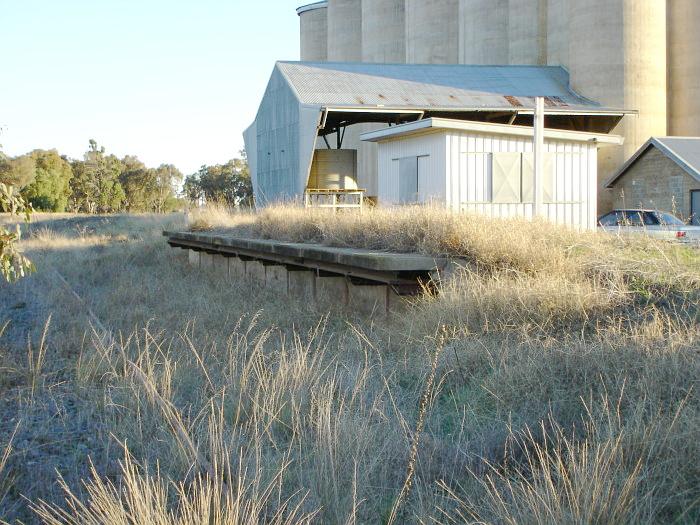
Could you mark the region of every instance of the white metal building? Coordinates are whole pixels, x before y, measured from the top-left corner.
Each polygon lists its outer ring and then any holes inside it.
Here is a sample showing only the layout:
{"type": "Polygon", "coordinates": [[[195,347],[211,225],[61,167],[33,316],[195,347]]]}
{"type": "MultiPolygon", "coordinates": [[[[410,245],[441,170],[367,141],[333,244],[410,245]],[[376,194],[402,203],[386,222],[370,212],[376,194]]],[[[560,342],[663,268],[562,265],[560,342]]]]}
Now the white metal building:
{"type": "Polygon", "coordinates": [[[324,189],[323,183],[332,179],[320,169],[324,166],[354,166],[348,173],[330,174],[346,182],[332,186],[364,188],[370,197],[379,197],[376,163],[366,167],[356,154],[357,146],[343,140],[368,124],[394,125],[434,117],[528,126],[532,126],[535,97],[545,97],[545,127],[607,134],[619,123],[626,111],[622,109],[606,108],[577,94],[570,89],[568,72],[559,67],[515,66],[419,65],[398,64],[277,62],[254,121],[244,135],[257,206],[280,201],[300,200],[308,189],[324,189]],[[317,154],[318,150],[344,150],[355,152],[317,154]]]}
{"type": "MultiPolygon", "coordinates": [[[[534,186],[533,127],[435,118],[430,118],[363,134],[361,139],[378,143],[378,200],[381,205],[439,202],[456,211],[473,211],[496,217],[520,216],[531,217],[535,215],[534,186]]],[[[595,228],[597,213],[597,151],[599,146],[623,144],[620,136],[587,132],[546,129],[544,135],[543,180],[543,204],[539,214],[557,223],[580,228],[595,228]]]]}

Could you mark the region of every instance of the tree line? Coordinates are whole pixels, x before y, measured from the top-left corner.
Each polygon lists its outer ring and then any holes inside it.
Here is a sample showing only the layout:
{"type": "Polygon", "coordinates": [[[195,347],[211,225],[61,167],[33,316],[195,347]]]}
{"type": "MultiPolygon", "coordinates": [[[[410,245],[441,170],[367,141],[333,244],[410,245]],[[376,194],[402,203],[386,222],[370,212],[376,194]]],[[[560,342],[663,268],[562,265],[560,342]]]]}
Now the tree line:
{"type": "Polygon", "coordinates": [[[192,203],[215,202],[237,207],[244,206],[253,206],[253,190],[245,151],[240,151],[241,157],[233,159],[224,164],[209,166],[202,166],[198,172],[186,177],[183,187],[183,196],[192,203]]]}
{"type": "Polygon", "coordinates": [[[164,213],[182,208],[189,202],[196,204],[214,201],[236,206],[252,204],[252,192],[245,154],[222,165],[202,166],[198,172],[186,177],[172,164],[162,164],[156,168],[149,168],[135,156],[128,155],[122,158],[109,154],[95,140],[90,140],[88,149],[82,159],[71,159],[54,150],[36,150],[21,156],[9,157],[0,152],[0,182],[15,189],[35,210],[51,212],[97,213],[138,212],[164,213]]]}

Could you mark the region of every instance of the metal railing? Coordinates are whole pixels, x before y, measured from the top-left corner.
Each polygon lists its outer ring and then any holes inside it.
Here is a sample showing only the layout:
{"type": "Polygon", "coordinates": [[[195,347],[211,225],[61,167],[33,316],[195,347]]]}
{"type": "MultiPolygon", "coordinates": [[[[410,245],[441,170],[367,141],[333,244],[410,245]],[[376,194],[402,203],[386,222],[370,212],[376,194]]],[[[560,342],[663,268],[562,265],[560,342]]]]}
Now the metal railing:
{"type": "Polygon", "coordinates": [[[358,209],[362,213],[364,206],[364,196],[367,190],[361,189],[354,189],[350,190],[338,189],[319,189],[307,188],[304,195],[304,204],[306,208],[320,208],[331,209],[334,211],[341,209],[358,209]]]}

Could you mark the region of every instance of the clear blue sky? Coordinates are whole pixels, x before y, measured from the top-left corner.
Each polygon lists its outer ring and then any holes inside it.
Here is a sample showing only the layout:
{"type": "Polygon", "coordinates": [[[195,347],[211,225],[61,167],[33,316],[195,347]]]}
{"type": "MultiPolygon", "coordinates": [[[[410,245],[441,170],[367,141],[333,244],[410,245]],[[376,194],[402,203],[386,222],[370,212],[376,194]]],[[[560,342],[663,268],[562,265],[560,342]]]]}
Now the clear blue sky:
{"type": "Polygon", "coordinates": [[[304,0],[0,0],[0,142],[6,155],[18,155],[37,148],[56,150],[73,158],[81,158],[91,137],[119,156],[134,154],[151,167],[170,162],[186,174],[196,171],[200,165],[223,162],[235,156],[243,146],[242,131],[251,123],[276,59],[298,60],[299,54],[299,23],[295,10],[304,0]]]}

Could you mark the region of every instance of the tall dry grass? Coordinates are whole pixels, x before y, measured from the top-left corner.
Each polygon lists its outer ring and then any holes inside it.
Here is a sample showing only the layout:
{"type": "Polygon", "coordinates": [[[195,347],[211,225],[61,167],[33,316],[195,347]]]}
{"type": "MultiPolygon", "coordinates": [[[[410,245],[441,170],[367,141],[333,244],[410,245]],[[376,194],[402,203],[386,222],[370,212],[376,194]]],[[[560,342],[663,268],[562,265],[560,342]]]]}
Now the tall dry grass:
{"type": "MultiPolygon", "coordinates": [[[[649,414],[641,407],[636,407],[629,416],[623,416],[619,408],[604,397],[595,407],[586,406],[588,412],[578,427],[564,428],[554,421],[548,430],[543,426],[534,433],[530,428],[514,438],[526,451],[519,465],[489,465],[487,474],[477,481],[484,495],[479,501],[470,500],[470,495],[441,483],[453,507],[443,514],[451,522],[560,524],[564,523],[649,524],[663,522],[693,522],[698,516],[697,501],[674,514],[665,514],[667,493],[660,500],[658,491],[663,479],[672,473],[671,468],[679,468],[678,477],[688,473],[685,459],[698,453],[697,445],[685,439],[693,432],[687,419],[679,417],[685,407],[680,406],[677,412],[649,414]],[[669,454],[675,449],[677,455],[669,454]]],[[[689,489],[680,482],[678,489],[682,491],[689,489]]],[[[673,484],[675,480],[665,479],[673,484]]]]}
{"type": "Polygon", "coordinates": [[[400,252],[413,252],[454,259],[456,271],[442,277],[440,297],[423,314],[429,316],[434,326],[436,317],[447,318],[454,325],[488,330],[528,324],[549,330],[557,326],[571,327],[602,322],[618,322],[639,306],[673,301],[681,316],[697,316],[696,305],[700,298],[700,251],[686,246],[659,241],[646,237],[618,237],[595,232],[580,232],[545,221],[520,219],[494,219],[474,214],[454,214],[440,207],[423,206],[388,209],[371,209],[364,213],[335,213],[325,210],[308,210],[286,206],[268,207],[258,214],[215,207],[199,210],[189,220],[190,227],[223,231],[231,234],[299,242],[400,252]]]}
{"type": "Polygon", "coordinates": [[[118,525],[162,525],[181,524],[240,525],[266,523],[277,525],[310,524],[316,513],[303,511],[303,498],[291,498],[285,501],[275,501],[276,510],[272,513],[265,510],[280,493],[280,483],[285,470],[281,469],[267,486],[261,486],[260,472],[250,474],[246,471],[231,471],[231,464],[219,465],[209,475],[196,475],[192,481],[176,483],[157,472],[150,474],[148,470],[138,466],[129,451],[125,449],[125,458],[121,464],[121,478],[119,486],[107,479],[102,478],[95,468],[91,467],[91,479],[87,481],[85,486],[88,496],[86,504],[63,479],[59,477],[59,482],[66,495],[66,506],[52,505],[42,501],[32,505],[33,510],[48,525],[84,524],[88,523],[118,525]]]}
{"type": "Polygon", "coordinates": [[[258,213],[214,207],[197,210],[189,216],[190,227],[195,229],[225,231],[233,234],[283,240],[399,252],[415,252],[429,255],[458,257],[474,265],[494,270],[510,270],[528,273],[544,272],[548,274],[595,273],[604,275],[606,269],[621,265],[628,271],[637,271],[649,278],[663,281],[672,270],[675,278],[681,278],[696,286],[700,283],[697,273],[700,262],[696,251],[680,245],[656,242],[650,237],[620,237],[592,232],[580,232],[542,220],[530,220],[518,218],[491,218],[476,214],[455,214],[441,207],[427,206],[370,209],[364,213],[334,213],[326,210],[281,206],[268,207],[258,213]]]}
{"type": "MultiPolygon", "coordinates": [[[[125,217],[46,219],[23,244],[40,269],[18,293],[27,306],[20,310],[0,309],[12,322],[0,345],[0,365],[7,362],[15,381],[0,382],[1,421],[21,420],[3,471],[10,484],[0,515],[7,521],[58,523],[162,523],[179,522],[378,523],[395,518],[395,523],[693,523],[700,519],[700,469],[690,458],[698,457],[700,334],[692,303],[695,255],[646,241],[635,244],[617,239],[587,240],[568,232],[551,239],[534,227],[496,242],[459,239],[463,246],[483,246],[483,254],[459,248],[464,267],[443,283],[442,293],[415,301],[402,315],[386,320],[361,318],[348,311],[327,312],[242,282],[226,282],[188,267],[181,253],[166,247],[159,230],[187,227],[184,218],[125,217]],[[528,268],[519,252],[536,243],[555,248],[553,267],[546,266],[547,253],[528,268]],[[26,336],[38,341],[50,313],[41,366],[28,366],[26,336]],[[597,243],[610,247],[603,260],[579,256],[579,250],[596,250],[597,243]],[[510,250],[508,243],[520,243],[509,260],[493,254],[510,250]],[[19,313],[35,307],[36,325],[19,313]],[[66,285],[51,277],[54,270],[63,275],[66,285]],[[658,269],[646,273],[645,259],[658,269]]],[[[434,246],[443,241],[428,238],[449,219],[414,216],[413,234],[391,247],[421,246],[434,246]]],[[[390,211],[364,218],[325,215],[317,220],[324,229],[366,220],[387,223],[390,211]]],[[[247,216],[249,235],[262,235],[256,223],[268,218],[247,216]]],[[[5,447],[11,435],[0,427],[0,446],[5,447]]],[[[346,235],[371,236],[348,229],[346,235]]]]}

